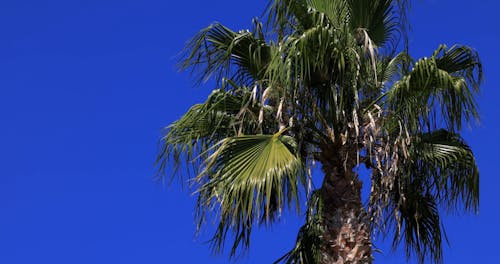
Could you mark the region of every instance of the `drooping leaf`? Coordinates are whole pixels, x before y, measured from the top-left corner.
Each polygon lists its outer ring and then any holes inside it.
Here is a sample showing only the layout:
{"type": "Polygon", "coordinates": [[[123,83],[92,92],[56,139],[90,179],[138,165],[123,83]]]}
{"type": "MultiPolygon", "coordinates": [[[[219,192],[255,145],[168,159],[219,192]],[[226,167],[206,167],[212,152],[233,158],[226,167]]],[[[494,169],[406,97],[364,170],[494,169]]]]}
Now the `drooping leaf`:
{"type": "Polygon", "coordinates": [[[456,131],[460,129],[464,121],[470,122],[478,118],[477,104],[474,98],[478,91],[477,88],[481,81],[482,76],[480,63],[478,58],[468,47],[454,47],[450,49],[441,46],[432,57],[418,60],[409,74],[405,76],[389,90],[386,103],[390,109],[402,116],[405,122],[413,130],[422,126],[437,129],[437,123],[443,120],[449,130],[456,131]],[[437,116],[443,117],[438,120],[437,116]]]}
{"type": "Polygon", "coordinates": [[[401,192],[398,194],[400,201],[394,213],[395,229],[395,233],[393,241],[393,247],[395,250],[402,241],[406,252],[408,260],[413,253],[417,257],[418,263],[424,264],[428,256],[434,263],[442,263],[442,238],[443,236],[438,208],[434,197],[428,193],[424,193],[420,188],[420,183],[417,181],[412,181],[402,180],[400,188],[401,192]]]}
{"type": "Polygon", "coordinates": [[[420,140],[415,143],[414,152],[414,156],[418,157],[414,162],[412,169],[415,173],[420,173],[422,176],[432,180],[431,185],[438,202],[447,209],[458,209],[463,206],[465,210],[477,211],[479,204],[479,173],[474,156],[470,148],[459,135],[443,129],[421,135],[420,140]]]}
{"type": "Polygon", "coordinates": [[[314,192],[309,199],[308,208],[306,216],[306,223],[300,228],[294,248],[273,263],[298,264],[313,264],[321,262],[322,252],[322,246],[324,243],[321,238],[324,231],[322,219],[322,213],[323,207],[321,197],[319,192],[314,192]]]}

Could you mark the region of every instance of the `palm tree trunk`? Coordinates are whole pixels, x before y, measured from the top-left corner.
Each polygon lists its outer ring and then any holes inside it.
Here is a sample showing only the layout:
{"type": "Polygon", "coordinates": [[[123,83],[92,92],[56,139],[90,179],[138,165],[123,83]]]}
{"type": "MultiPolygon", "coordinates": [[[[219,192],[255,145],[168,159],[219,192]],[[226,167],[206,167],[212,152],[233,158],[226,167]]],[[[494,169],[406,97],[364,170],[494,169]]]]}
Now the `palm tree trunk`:
{"type": "Polygon", "coordinates": [[[353,170],[355,166],[355,152],[349,151],[348,146],[331,146],[323,147],[320,159],[325,176],[321,189],[321,193],[323,204],[323,209],[322,214],[324,233],[323,238],[324,243],[322,249],[322,263],[347,264],[369,264],[373,261],[369,218],[367,213],[361,202],[361,183],[357,178],[353,170]]]}

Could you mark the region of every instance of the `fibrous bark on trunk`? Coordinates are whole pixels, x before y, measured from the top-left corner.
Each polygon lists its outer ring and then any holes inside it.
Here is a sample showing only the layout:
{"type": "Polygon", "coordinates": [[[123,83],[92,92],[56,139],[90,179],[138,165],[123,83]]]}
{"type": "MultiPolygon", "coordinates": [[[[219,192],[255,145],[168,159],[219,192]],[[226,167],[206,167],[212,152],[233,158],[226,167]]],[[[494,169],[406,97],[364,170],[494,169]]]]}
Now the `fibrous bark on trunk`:
{"type": "Polygon", "coordinates": [[[324,232],[322,250],[322,263],[347,264],[368,264],[372,263],[372,249],[369,218],[366,211],[361,202],[361,183],[357,178],[353,169],[356,165],[353,158],[354,153],[345,146],[333,146],[332,145],[322,147],[322,153],[320,159],[325,176],[321,190],[321,194],[323,205],[322,215],[324,232]]]}

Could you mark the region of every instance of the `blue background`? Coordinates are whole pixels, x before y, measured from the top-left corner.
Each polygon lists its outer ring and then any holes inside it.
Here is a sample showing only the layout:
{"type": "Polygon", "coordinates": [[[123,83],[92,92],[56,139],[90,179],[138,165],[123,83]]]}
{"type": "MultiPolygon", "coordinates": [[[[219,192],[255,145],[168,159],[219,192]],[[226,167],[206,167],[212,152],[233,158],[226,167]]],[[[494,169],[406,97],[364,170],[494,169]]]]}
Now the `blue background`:
{"type": "MultiPolygon", "coordinates": [[[[194,237],[195,225],[193,219],[194,197],[177,183],[170,187],[153,182],[155,156],[161,128],[178,118],[189,106],[204,99],[212,87],[195,88],[187,73],[179,73],[175,67],[176,56],[190,37],[213,21],[219,21],[236,30],[249,28],[252,17],[261,15],[267,1],[194,0],[188,1],[145,0],[139,1],[115,0],[55,1],[2,0],[0,7],[0,263],[228,263],[227,255],[213,256],[204,241],[210,233],[210,228],[198,238],[194,237]]],[[[500,255],[497,245],[500,230],[498,159],[499,139],[499,82],[498,45],[500,38],[496,1],[450,1],[425,0],[415,1],[411,15],[413,29],[410,40],[413,57],[429,56],[440,43],[470,45],[479,51],[484,64],[486,79],[480,99],[482,123],[472,129],[464,129],[464,136],[475,152],[481,173],[481,196],[480,215],[448,216],[444,220],[451,246],[445,246],[445,263],[494,263],[500,255]]],[[[243,263],[269,263],[292,247],[302,218],[286,214],[279,225],[255,232],[250,253],[238,259],[243,263]]],[[[403,252],[391,253],[386,242],[377,239],[374,243],[384,251],[375,255],[378,263],[405,263],[403,252]]]]}

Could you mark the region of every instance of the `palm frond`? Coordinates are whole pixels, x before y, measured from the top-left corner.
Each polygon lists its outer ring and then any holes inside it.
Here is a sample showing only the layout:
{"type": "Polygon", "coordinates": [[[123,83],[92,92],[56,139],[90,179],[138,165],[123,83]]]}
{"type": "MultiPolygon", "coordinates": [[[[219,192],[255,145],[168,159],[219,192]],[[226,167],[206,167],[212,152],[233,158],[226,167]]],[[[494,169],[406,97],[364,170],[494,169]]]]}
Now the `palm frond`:
{"type": "Polygon", "coordinates": [[[308,202],[308,208],[306,216],[306,223],[300,228],[294,248],[273,263],[298,264],[313,264],[321,262],[322,252],[322,246],[324,243],[321,238],[324,232],[322,217],[323,203],[319,192],[314,192],[311,196],[308,202]]]}
{"type": "Polygon", "coordinates": [[[244,30],[237,32],[233,31],[221,24],[215,23],[199,32],[186,46],[184,60],[180,63],[181,69],[191,68],[198,76],[198,82],[206,81],[213,75],[220,81],[223,77],[232,79],[241,84],[247,84],[252,80],[258,80],[263,72],[268,61],[269,52],[269,48],[265,40],[261,23],[254,19],[254,27],[252,31],[244,30]]]}
{"type": "Polygon", "coordinates": [[[266,11],[267,15],[268,26],[276,31],[279,40],[281,41],[285,36],[292,32],[299,31],[303,31],[313,26],[313,19],[309,15],[309,9],[306,0],[270,0],[266,11]]]}
{"type": "Polygon", "coordinates": [[[412,59],[406,52],[402,52],[392,57],[387,58],[381,62],[382,66],[376,68],[381,70],[378,75],[380,80],[385,83],[391,83],[396,80],[396,78],[400,79],[407,73],[406,70],[407,66],[411,64],[412,59]]]}
{"type": "Polygon", "coordinates": [[[483,78],[482,65],[480,61],[478,53],[472,49],[466,46],[455,45],[448,49],[445,45],[441,45],[434,53],[433,57],[437,57],[436,64],[438,68],[446,71],[455,76],[463,77],[467,84],[476,91],[478,91],[483,78]]]}
{"type": "MultiPolygon", "coordinates": [[[[308,6],[315,11],[325,14],[333,26],[338,29],[342,28],[344,24],[348,21],[349,13],[349,9],[347,1],[343,0],[307,0],[308,6]]],[[[320,22],[315,25],[322,24],[320,19],[320,22]]]]}
{"type": "Polygon", "coordinates": [[[431,191],[435,194],[437,201],[448,209],[458,209],[458,207],[463,206],[465,210],[470,210],[477,212],[479,204],[479,174],[473,153],[470,148],[459,135],[442,129],[430,133],[426,133],[420,136],[420,140],[416,142],[412,148],[413,156],[417,157],[411,167],[412,172],[421,174],[426,176],[430,180],[431,191]]]}
{"type": "Polygon", "coordinates": [[[428,256],[434,263],[442,263],[442,240],[443,234],[441,228],[441,223],[438,208],[433,196],[422,191],[420,184],[417,180],[412,181],[408,179],[404,179],[400,184],[400,191],[396,197],[398,204],[393,212],[394,216],[393,220],[396,227],[393,243],[394,250],[403,240],[408,260],[412,254],[416,255],[418,263],[425,264],[425,260],[428,256]]]}
{"type": "Polygon", "coordinates": [[[302,80],[307,84],[311,85],[324,83],[328,83],[329,79],[336,76],[340,76],[345,68],[345,61],[341,61],[342,52],[341,47],[338,43],[340,36],[335,29],[319,26],[309,29],[299,36],[290,37],[287,42],[288,45],[287,56],[291,60],[291,66],[294,67],[292,71],[294,80],[302,80]],[[338,74],[333,74],[335,72],[338,74]]]}
{"type": "Polygon", "coordinates": [[[393,243],[394,249],[403,240],[408,257],[414,253],[417,257],[420,263],[424,263],[425,258],[429,257],[436,263],[440,263],[442,259],[442,240],[445,234],[441,227],[439,212],[440,206],[448,210],[456,210],[461,209],[477,211],[479,203],[479,175],[473,154],[470,149],[458,135],[442,129],[433,132],[421,134],[415,137],[409,151],[409,156],[405,163],[400,167],[398,176],[395,180],[394,187],[391,192],[393,199],[392,207],[394,211],[390,220],[395,226],[396,231],[393,243]]]}
{"type": "Polygon", "coordinates": [[[278,133],[273,135],[255,135],[226,138],[213,147],[213,152],[205,162],[205,169],[196,177],[200,185],[197,191],[200,222],[202,222],[206,211],[216,208],[220,214],[219,227],[212,241],[216,251],[220,251],[223,247],[227,233],[230,229],[234,234],[234,240],[231,255],[234,255],[239,247],[245,248],[249,246],[251,229],[255,221],[259,219],[265,223],[270,223],[285,206],[295,205],[298,211],[299,205],[299,186],[305,184],[303,164],[296,152],[296,144],[293,138],[278,133]]]}
{"type": "Polygon", "coordinates": [[[291,102],[300,102],[300,104],[295,104],[301,111],[304,116],[317,115],[321,112],[322,120],[331,121],[341,114],[341,110],[345,105],[345,112],[351,113],[353,105],[357,98],[356,70],[359,63],[357,53],[352,49],[346,48],[345,44],[354,42],[353,38],[343,32],[329,26],[319,25],[308,29],[300,35],[289,36],[273,54],[267,70],[267,78],[272,86],[282,86],[289,90],[291,102]]]}
{"type": "Polygon", "coordinates": [[[455,47],[448,49],[442,45],[431,57],[418,60],[409,74],[404,76],[400,81],[396,82],[388,92],[386,103],[390,109],[401,115],[412,130],[417,130],[421,127],[434,129],[439,127],[438,122],[443,121],[449,130],[456,131],[461,128],[463,121],[470,122],[478,117],[477,104],[474,97],[478,92],[478,86],[482,79],[481,65],[477,56],[468,47],[455,47]]]}
{"type": "MultiPolygon", "coordinates": [[[[394,35],[398,28],[398,22],[394,14],[393,9],[394,5],[392,0],[351,0],[346,2],[349,3],[349,23],[353,32],[360,29],[365,31],[375,46],[381,46],[392,38],[394,38],[394,35]]],[[[364,36],[361,36],[364,40],[364,36]]]]}
{"type": "Polygon", "coordinates": [[[196,104],[189,109],[180,119],[174,122],[165,129],[165,135],[161,140],[161,150],[157,158],[157,164],[160,176],[164,175],[167,169],[167,165],[171,162],[174,176],[181,164],[191,165],[195,172],[198,170],[200,164],[193,162],[195,157],[203,153],[213,145],[227,137],[236,135],[238,128],[235,122],[238,114],[250,100],[250,92],[243,89],[237,89],[236,91],[228,92],[221,90],[214,90],[205,102],[201,104],[196,104]]]}

